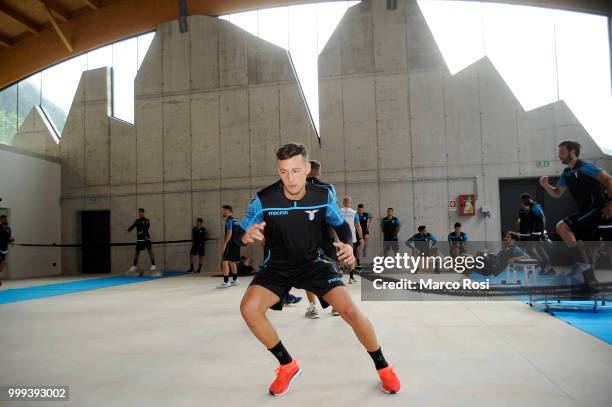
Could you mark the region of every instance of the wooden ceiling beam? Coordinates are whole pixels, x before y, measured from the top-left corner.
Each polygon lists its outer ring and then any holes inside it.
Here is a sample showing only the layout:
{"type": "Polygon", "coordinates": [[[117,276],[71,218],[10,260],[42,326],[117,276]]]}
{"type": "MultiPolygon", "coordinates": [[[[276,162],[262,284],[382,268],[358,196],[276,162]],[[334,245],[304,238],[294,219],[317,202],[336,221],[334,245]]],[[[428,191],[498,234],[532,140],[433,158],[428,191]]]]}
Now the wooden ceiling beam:
{"type": "Polygon", "coordinates": [[[68,51],[72,53],[74,50],[70,42],[56,20],[50,9],[47,4],[43,4],[48,18],[57,34],[58,35],[68,51]]]}
{"type": "Polygon", "coordinates": [[[0,46],[9,47],[12,45],[12,40],[8,37],[4,35],[0,34],[0,46]]]}
{"type": "Polygon", "coordinates": [[[61,5],[52,0],[37,0],[43,7],[48,8],[53,16],[59,20],[63,22],[70,20],[70,16],[69,12],[64,9],[61,5]]]}
{"type": "Polygon", "coordinates": [[[0,13],[8,17],[23,27],[28,31],[34,34],[39,33],[39,28],[36,23],[26,16],[17,11],[12,9],[0,2],[0,13]]]}
{"type": "Polygon", "coordinates": [[[80,1],[93,10],[96,11],[99,9],[99,5],[97,0],[82,0],[80,1]]]}

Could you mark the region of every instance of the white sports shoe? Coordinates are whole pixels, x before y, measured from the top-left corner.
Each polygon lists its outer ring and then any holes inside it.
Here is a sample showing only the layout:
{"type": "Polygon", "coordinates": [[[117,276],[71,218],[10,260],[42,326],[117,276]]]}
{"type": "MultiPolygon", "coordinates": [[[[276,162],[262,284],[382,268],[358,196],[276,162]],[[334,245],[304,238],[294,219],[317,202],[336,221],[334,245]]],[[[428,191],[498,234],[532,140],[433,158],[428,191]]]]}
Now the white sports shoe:
{"type": "Polygon", "coordinates": [[[216,287],[220,289],[223,288],[227,288],[231,287],[231,283],[229,282],[224,282],[222,283],[216,287]]]}
{"type": "Polygon", "coordinates": [[[320,316],[316,306],[311,304],[312,305],[309,305],[305,313],[305,317],[313,319],[317,319],[321,317],[320,316]]]}
{"type": "Polygon", "coordinates": [[[151,265],[150,270],[151,271],[156,271],[157,269],[158,268],[154,265],[151,265]]]}
{"type": "Polygon", "coordinates": [[[131,272],[137,271],[139,269],[135,266],[131,266],[128,271],[131,272]]]}
{"type": "Polygon", "coordinates": [[[231,280],[230,282],[231,286],[236,286],[240,284],[238,279],[234,280],[231,280]]]}
{"type": "Polygon", "coordinates": [[[331,314],[334,316],[338,316],[340,315],[339,312],[334,309],[332,309],[331,314]]]}

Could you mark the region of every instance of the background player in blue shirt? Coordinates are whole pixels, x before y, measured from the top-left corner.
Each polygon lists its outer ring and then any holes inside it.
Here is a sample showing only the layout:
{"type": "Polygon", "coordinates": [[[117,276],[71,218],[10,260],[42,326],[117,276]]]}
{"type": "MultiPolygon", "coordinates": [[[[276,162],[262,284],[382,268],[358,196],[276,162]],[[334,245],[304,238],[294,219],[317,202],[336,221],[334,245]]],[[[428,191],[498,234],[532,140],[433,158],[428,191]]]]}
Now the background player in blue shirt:
{"type": "Polygon", "coordinates": [[[145,210],[142,208],[138,208],[138,217],[128,229],[126,233],[130,232],[136,227],[137,235],[136,250],[133,262],[133,266],[129,269],[130,272],[134,272],[138,269],[137,265],[138,265],[139,256],[141,251],[146,249],[148,253],[151,263],[150,270],[155,272],[156,268],[154,254],[152,250],[151,239],[149,232],[150,222],[145,216],[145,210]]]}
{"type": "Polygon", "coordinates": [[[381,232],[383,239],[383,256],[395,255],[399,250],[398,235],[401,225],[400,220],[394,216],[394,212],[393,208],[387,208],[387,216],[381,219],[381,232]]]}
{"type": "MultiPolygon", "coordinates": [[[[418,227],[418,232],[410,237],[406,242],[407,246],[413,249],[413,257],[424,256],[439,256],[437,244],[437,238],[433,234],[428,232],[425,224],[418,227]]],[[[435,270],[436,274],[440,272],[436,261],[435,270]]]]}
{"type": "Polygon", "coordinates": [[[203,257],[205,253],[205,241],[208,240],[208,230],[204,227],[202,218],[197,218],[196,222],[196,226],[192,228],[192,246],[190,252],[190,268],[189,272],[192,273],[196,272],[194,269],[194,264],[197,258],[198,262],[198,266],[197,273],[201,272],[202,263],[203,257]]]}
{"type": "Polygon", "coordinates": [[[338,261],[349,264],[354,262],[350,230],[340,213],[334,194],[327,188],[305,182],[310,169],[305,145],[290,143],[277,150],[277,167],[281,180],[258,192],[251,200],[244,219],[236,230],[235,239],[242,244],[251,244],[265,239],[265,252],[264,267],[253,279],[242,300],[241,313],[251,331],[280,362],[276,378],[269,388],[270,394],[279,395],[286,393],[290,384],[301,372],[299,365],[288,353],[266,314],[269,308],[281,309],[283,300],[292,287],[305,289],[317,295],[323,307],[331,305],[350,326],[373,360],[385,392],[396,393],[400,388],[399,379],[384,358],[372,325],[356,306],[336,269],[336,264],[321,257],[320,246],[325,225],[333,225],[340,240],[334,244],[338,251],[338,261]]]}
{"type": "Polygon", "coordinates": [[[555,198],[562,196],[568,189],[579,210],[557,223],[556,230],[568,247],[570,254],[575,262],[572,272],[582,272],[587,283],[591,285],[597,282],[595,277],[591,259],[582,241],[597,240],[599,225],[612,218],[612,178],[609,174],[592,163],[578,159],[582,145],[576,142],[568,140],[560,143],[558,147],[558,156],[561,162],[567,166],[562,173],[557,186],[549,185],[549,179],[545,176],[540,178],[539,182],[549,195],[555,198]]]}
{"type": "MultiPolygon", "coordinates": [[[[6,215],[1,215],[0,218],[0,272],[2,272],[5,267],[7,263],[8,249],[8,244],[14,241],[14,239],[12,236],[12,231],[9,225],[8,219],[6,215]]],[[[0,285],[2,285],[1,279],[0,281],[0,285]]]]}
{"type": "Polygon", "coordinates": [[[363,204],[358,204],[357,209],[357,213],[358,217],[361,227],[363,235],[363,240],[362,244],[358,248],[358,257],[366,258],[367,254],[367,247],[369,239],[369,228],[371,225],[372,216],[370,212],[366,212],[363,204]]]}
{"type": "Polygon", "coordinates": [[[240,246],[232,239],[234,227],[237,225],[237,221],[233,216],[233,208],[229,205],[222,205],[222,214],[224,222],[224,238],[222,258],[222,269],[224,281],[216,288],[226,288],[239,284],[237,273],[237,264],[240,260],[240,246]],[[230,283],[229,276],[230,271],[232,275],[232,279],[230,283]]]}
{"type": "Polygon", "coordinates": [[[449,233],[447,238],[449,243],[450,256],[455,257],[467,253],[467,243],[469,239],[467,234],[462,231],[462,227],[461,223],[457,222],[454,224],[454,228],[453,232],[449,233]]]}

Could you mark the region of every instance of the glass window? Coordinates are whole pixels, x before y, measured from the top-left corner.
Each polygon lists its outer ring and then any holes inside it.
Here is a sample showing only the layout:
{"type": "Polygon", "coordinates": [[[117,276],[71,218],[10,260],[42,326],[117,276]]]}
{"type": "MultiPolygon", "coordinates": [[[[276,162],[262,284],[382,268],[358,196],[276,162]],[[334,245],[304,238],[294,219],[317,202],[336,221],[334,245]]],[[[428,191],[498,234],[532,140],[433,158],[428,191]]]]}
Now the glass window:
{"type": "Polygon", "coordinates": [[[133,123],[134,117],[134,79],[136,75],[138,62],[137,45],[137,38],[131,38],[114,44],[113,45],[113,116],[127,122],[133,123]]]}
{"type": "Polygon", "coordinates": [[[138,68],[139,68],[152,42],[155,35],[155,32],[145,34],[141,35],[137,38],[138,56],[138,68]]]}
{"type": "Polygon", "coordinates": [[[259,10],[258,15],[259,37],[267,41],[288,50],[289,44],[288,32],[289,28],[289,7],[277,7],[274,8],[259,10]]]}
{"type": "Polygon", "coordinates": [[[257,10],[253,11],[250,11],[232,14],[230,22],[238,26],[253,35],[258,36],[258,23],[257,10]]]}
{"type": "Polygon", "coordinates": [[[556,70],[554,28],[551,9],[492,3],[483,5],[483,30],[485,51],[525,110],[530,110],[558,100],[556,70]]]}
{"type": "Polygon", "coordinates": [[[83,55],[71,59],[62,63],[47,69],[42,72],[42,93],[42,106],[55,129],[58,135],[61,136],[67,116],[72,104],[81,76],[87,65],[87,55],[83,55]]]}
{"type": "Polygon", "coordinates": [[[20,127],[24,119],[29,113],[33,106],[40,105],[41,101],[41,74],[39,73],[33,75],[26,79],[18,83],[17,90],[17,111],[18,127],[20,127]]]}
{"type": "Polygon", "coordinates": [[[89,52],[86,54],[87,62],[87,69],[89,70],[108,66],[112,66],[112,45],[108,45],[89,52]]]}
{"type": "Polygon", "coordinates": [[[272,8],[220,16],[220,17],[265,40],[289,51],[306,104],[312,118],[315,129],[318,135],[319,127],[318,72],[318,56],[338,25],[348,7],[358,4],[360,1],[338,1],[336,2],[315,2],[308,4],[272,8]]]}
{"type": "Polygon", "coordinates": [[[6,144],[10,144],[14,135],[17,130],[17,85],[15,84],[1,91],[0,92],[0,143],[6,144]]]}
{"type": "Polygon", "coordinates": [[[555,101],[563,100],[596,143],[608,154],[612,154],[612,106],[609,31],[607,18],[603,16],[544,8],[465,1],[427,1],[419,0],[418,3],[452,74],[456,73],[486,54],[525,110],[530,110],[555,101]]]}

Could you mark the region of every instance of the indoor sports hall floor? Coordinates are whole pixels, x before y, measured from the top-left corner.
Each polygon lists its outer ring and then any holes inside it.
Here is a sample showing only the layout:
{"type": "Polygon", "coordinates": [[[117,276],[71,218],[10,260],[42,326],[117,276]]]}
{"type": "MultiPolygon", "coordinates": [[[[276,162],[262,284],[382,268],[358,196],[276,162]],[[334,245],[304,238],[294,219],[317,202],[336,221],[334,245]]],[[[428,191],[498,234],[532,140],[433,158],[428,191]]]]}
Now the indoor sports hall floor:
{"type": "MultiPolygon", "coordinates": [[[[352,295],[373,322],[386,355],[402,379],[402,393],[392,396],[379,391],[372,362],[343,321],[325,311],[317,321],[304,318],[304,303],[269,314],[290,353],[302,364],[303,372],[288,394],[277,400],[267,394],[267,389],[274,376],[275,360],[248,332],[237,307],[250,278],[242,278],[240,286],[222,290],[214,289],[220,279],[201,276],[181,275],[170,278],[155,279],[0,305],[1,336],[0,383],[19,385],[70,385],[70,402],[48,402],[44,405],[75,406],[244,406],[247,399],[251,405],[418,406],[608,406],[612,396],[612,349],[609,344],[543,312],[534,311],[519,301],[497,302],[360,302],[360,284],[348,286],[352,295]]],[[[8,281],[1,290],[85,279],[81,276],[8,281]]],[[[28,402],[2,403],[24,407],[28,402]]]]}

